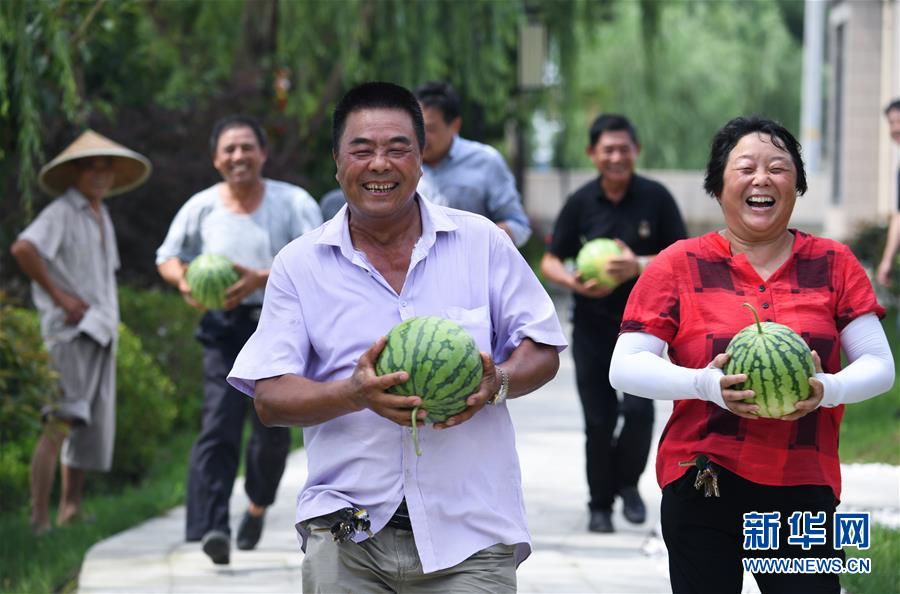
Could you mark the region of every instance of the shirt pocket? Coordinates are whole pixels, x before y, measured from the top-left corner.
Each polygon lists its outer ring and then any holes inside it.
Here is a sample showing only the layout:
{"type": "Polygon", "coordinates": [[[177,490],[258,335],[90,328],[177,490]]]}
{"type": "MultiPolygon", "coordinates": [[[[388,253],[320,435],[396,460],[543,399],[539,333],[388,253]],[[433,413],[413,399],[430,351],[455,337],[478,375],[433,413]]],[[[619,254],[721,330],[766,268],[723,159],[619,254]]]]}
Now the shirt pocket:
{"type": "Polygon", "coordinates": [[[450,306],[444,309],[444,316],[448,319],[458,324],[467,330],[475,341],[480,351],[491,353],[491,322],[487,305],[479,307],[470,309],[456,306],[450,306]]]}

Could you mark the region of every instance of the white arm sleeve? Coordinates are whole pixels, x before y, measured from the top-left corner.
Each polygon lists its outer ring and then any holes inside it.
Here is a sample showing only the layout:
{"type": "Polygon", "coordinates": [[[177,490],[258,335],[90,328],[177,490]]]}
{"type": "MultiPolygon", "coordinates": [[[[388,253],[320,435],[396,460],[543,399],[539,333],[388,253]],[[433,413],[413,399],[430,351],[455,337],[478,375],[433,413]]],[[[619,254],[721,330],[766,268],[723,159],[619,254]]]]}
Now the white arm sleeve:
{"type": "Polygon", "coordinates": [[[835,374],[817,373],[816,377],[824,384],[824,395],[820,406],[829,407],[860,402],[884,393],[891,388],[895,380],[895,371],[893,357],[882,326],[875,314],[867,314],[855,319],[846,326],[840,334],[841,344],[848,361],[848,366],[835,374]]]}
{"type": "Polygon", "coordinates": [[[635,332],[628,332],[620,335],[617,341],[611,361],[609,379],[613,387],[629,394],[657,400],[701,399],[710,401],[727,410],[722,395],[719,381],[723,374],[722,370],[711,365],[700,369],[685,368],[674,364],[662,357],[667,343],[649,333],[635,332]]]}

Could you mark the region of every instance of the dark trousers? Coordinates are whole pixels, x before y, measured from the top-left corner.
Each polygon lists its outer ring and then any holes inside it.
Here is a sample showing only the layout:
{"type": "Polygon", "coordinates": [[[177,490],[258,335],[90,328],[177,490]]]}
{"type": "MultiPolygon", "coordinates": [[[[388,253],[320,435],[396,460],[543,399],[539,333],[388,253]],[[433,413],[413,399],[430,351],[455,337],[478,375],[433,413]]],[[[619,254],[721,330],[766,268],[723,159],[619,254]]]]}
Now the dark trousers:
{"type": "Polygon", "coordinates": [[[586,437],[586,461],[591,510],[610,510],[618,489],[627,486],[636,486],[639,478],[645,468],[651,446],[654,412],[653,401],[625,393],[621,405],[616,392],[609,383],[610,361],[618,334],[618,325],[612,321],[607,324],[581,324],[576,317],[573,327],[572,343],[577,385],[584,413],[586,437]],[[620,433],[615,434],[620,412],[624,418],[620,433]]]}
{"type": "MultiPolygon", "coordinates": [[[[720,497],[704,497],[703,489],[695,490],[693,484],[698,470],[693,467],[685,476],[664,487],[661,508],[662,533],[668,550],[670,578],[673,594],[699,593],[738,594],[742,589],[743,571],[742,558],[844,558],[844,553],[833,549],[833,517],[836,503],[830,487],[813,485],[782,487],[762,485],[748,481],[724,469],[718,468],[720,497]],[[749,512],[767,512],[780,511],[779,550],[743,550],[743,514],[749,512]],[[826,545],[813,545],[807,552],[801,546],[786,544],[790,533],[788,519],[794,511],[826,512],[826,545]]],[[[840,593],[838,574],[759,573],[754,575],[762,594],[779,593],[789,594],[840,593]]]]}
{"type": "Polygon", "coordinates": [[[251,399],[227,384],[226,377],[243,345],[256,328],[259,309],[242,306],[229,312],[209,311],[201,321],[196,337],[204,346],[204,399],[200,433],[192,448],[188,478],[186,536],[188,541],[199,541],[209,530],[220,530],[229,534],[229,502],[239,463],[243,428],[249,407],[252,429],[245,455],[245,490],[251,502],[260,506],[267,506],[274,502],[277,488],[283,473],[290,444],[290,434],[288,428],[268,428],[262,425],[253,408],[251,399]]]}

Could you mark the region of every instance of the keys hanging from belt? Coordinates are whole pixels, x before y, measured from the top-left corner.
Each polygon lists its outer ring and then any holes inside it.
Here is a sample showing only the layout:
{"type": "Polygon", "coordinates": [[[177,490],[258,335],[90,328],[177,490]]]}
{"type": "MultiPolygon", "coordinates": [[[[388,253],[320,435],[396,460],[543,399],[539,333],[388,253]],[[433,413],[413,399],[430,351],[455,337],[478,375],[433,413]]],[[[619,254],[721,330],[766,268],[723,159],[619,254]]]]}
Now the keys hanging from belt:
{"type": "Polygon", "coordinates": [[[711,461],[706,456],[701,454],[692,460],[679,462],[678,465],[683,467],[690,466],[695,466],[699,469],[693,486],[697,490],[704,489],[704,497],[720,497],[720,493],[718,483],[718,474],[716,469],[711,461]]]}
{"type": "Polygon", "coordinates": [[[360,532],[364,532],[371,538],[373,535],[370,529],[370,522],[368,514],[365,508],[349,507],[338,510],[338,520],[329,528],[318,528],[312,530],[321,532],[326,531],[330,531],[333,537],[334,542],[341,543],[346,543],[356,534],[360,532]]]}

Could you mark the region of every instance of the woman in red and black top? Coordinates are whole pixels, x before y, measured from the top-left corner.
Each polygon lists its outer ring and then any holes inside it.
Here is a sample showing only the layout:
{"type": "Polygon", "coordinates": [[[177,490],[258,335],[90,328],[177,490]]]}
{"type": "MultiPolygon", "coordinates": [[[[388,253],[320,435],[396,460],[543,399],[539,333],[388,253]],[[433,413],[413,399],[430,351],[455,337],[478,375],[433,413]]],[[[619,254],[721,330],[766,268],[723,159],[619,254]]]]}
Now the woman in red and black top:
{"type": "MultiPolygon", "coordinates": [[[[775,121],[755,117],[730,120],[714,137],[704,185],[723,210],[725,229],[678,242],[658,255],[641,275],[628,301],[610,372],[611,383],[622,391],[650,398],[676,400],[659,445],[656,474],[663,493],[661,516],[673,592],[741,592],[744,557],[844,557],[833,545],[832,519],[840,493],[838,438],[844,404],[861,401],[888,391],[894,379],[893,359],[879,319],[884,313],[862,268],[846,245],[787,228],[797,195],[807,190],[799,142],[775,121]],[[758,418],[758,406],[742,402],[754,393],[731,389],[745,375],[724,375],[725,348],[733,336],[752,321],[744,303],[753,304],[763,320],[785,324],[800,334],[813,351],[819,372],[810,381],[810,397],[781,419],[758,418]],[[806,549],[788,543],[788,518],[796,511],[825,512],[826,543],[806,549]],[[780,511],[776,547],[771,550],[745,550],[744,513],[780,511]],[[841,371],[839,354],[843,348],[850,364],[841,371]],[[698,472],[707,480],[695,489],[698,472]],[[669,361],[662,357],[667,345],[669,361]]],[[[838,574],[759,573],[754,576],[763,592],[840,592],[838,574]]]]}

